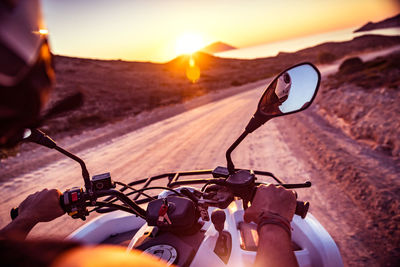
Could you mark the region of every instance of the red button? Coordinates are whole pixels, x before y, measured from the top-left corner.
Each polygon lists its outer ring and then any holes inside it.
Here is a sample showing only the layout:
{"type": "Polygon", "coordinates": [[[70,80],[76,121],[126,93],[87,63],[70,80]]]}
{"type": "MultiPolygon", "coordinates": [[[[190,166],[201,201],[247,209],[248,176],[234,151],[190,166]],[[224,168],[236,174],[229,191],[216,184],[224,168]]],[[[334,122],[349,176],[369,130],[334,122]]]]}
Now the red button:
{"type": "Polygon", "coordinates": [[[72,194],[71,192],[71,201],[74,202],[78,200],[78,196],[77,192],[73,192],[72,194]]]}

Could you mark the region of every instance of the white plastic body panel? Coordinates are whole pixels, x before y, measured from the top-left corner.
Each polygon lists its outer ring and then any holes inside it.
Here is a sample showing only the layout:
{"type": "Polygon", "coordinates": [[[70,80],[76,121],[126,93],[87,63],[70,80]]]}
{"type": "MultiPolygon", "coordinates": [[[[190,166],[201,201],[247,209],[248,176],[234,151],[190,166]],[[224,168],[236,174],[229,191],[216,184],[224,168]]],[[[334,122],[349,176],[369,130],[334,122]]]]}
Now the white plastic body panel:
{"type": "Polygon", "coordinates": [[[85,244],[98,244],[113,235],[129,231],[140,228],[141,226],[145,224],[145,220],[141,218],[126,212],[120,211],[115,211],[100,216],[79,228],[68,236],[67,239],[76,240],[85,244]]]}
{"type": "MultiPolygon", "coordinates": [[[[339,267],[343,265],[340,253],[335,243],[328,233],[316,219],[309,212],[305,220],[296,215],[291,223],[293,230],[291,239],[303,249],[295,252],[296,257],[300,266],[305,267],[317,266],[326,267],[339,267]]],[[[211,222],[206,222],[202,228],[205,232],[205,237],[196,254],[190,266],[192,267],[203,266],[250,266],[254,263],[256,252],[243,250],[240,246],[240,233],[237,226],[243,221],[243,209],[240,201],[234,201],[228,208],[224,210],[226,215],[225,230],[230,232],[232,237],[232,251],[227,265],[213,252],[218,235],[211,222]]],[[[112,235],[125,232],[143,227],[133,238],[128,248],[129,251],[137,239],[143,234],[141,230],[145,228],[145,221],[133,215],[120,211],[116,211],[101,216],[80,228],[67,237],[88,244],[98,244],[112,235]]],[[[209,208],[210,215],[214,208],[209,208]]]]}

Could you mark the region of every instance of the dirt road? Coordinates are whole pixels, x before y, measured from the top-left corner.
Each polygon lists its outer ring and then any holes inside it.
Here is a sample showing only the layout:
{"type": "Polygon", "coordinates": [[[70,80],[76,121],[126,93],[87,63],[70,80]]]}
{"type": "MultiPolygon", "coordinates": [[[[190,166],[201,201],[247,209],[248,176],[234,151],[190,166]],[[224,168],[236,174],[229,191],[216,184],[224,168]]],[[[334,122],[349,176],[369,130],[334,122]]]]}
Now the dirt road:
{"type": "MultiPolygon", "coordinates": [[[[207,169],[226,164],[225,151],[241,133],[253,113],[265,86],[259,86],[251,90],[217,101],[210,103],[117,137],[79,152],[79,156],[86,162],[91,175],[110,171],[113,179],[125,182],[165,172],[181,170],[207,169]]],[[[360,263],[375,266],[379,264],[370,256],[370,251],[356,235],[362,225],[362,221],[365,216],[354,204],[335,184],[325,178],[323,173],[316,173],[316,169],[309,158],[300,152],[309,148],[299,146],[294,136],[298,135],[296,127],[287,127],[288,120],[296,120],[296,114],[290,117],[274,119],[252,134],[237,148],[233,155],[233,159],[237,167],[266,170],[274,173],[288,182],[302,182],[309,179],[313,182],[313,188],[298,190],[299,199],[311,201],[311,212],[325,227],[339,245],[346,265],[359,265],[360,263]]],[[[2,207],[0,214],[0,228],[9,222],[9,208],[17,205],[30,193],[40,190],[44,187],[64,189],[83,185],[79,166],[68,159],[57,158],[54,162],[50,161],[46,166],[1,183],[0,187],[2,207]]],[[[30,236],[64,237],[84,223],[64,216],[52,222],[38,225],[32,232],[30,236]]],[[[309,116],[315,116],[310,110],[309,116]]]]}

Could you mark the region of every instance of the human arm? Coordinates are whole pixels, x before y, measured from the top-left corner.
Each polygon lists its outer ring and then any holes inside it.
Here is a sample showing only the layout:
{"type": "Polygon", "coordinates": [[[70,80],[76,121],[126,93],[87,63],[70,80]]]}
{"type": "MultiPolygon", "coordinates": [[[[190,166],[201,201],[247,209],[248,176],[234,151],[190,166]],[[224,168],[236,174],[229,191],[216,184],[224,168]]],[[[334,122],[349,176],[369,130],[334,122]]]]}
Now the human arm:
{"type": "Polygon", "coordinates": [[[41,191],[30,195],[19,205],[18,212],[18,217],[11,221],[7,226],[0,230],[0,238],[5,239],[13,239],[24,240],[28,234],[37,223],[50,221],[64,214],[65,213],[60,206],[59,200],[61,192],[55,189],[48,190],[47,188],[41,191]]]}
{"type": "MultiPolygon", "coordinates": [[[[257,254],[255,264],[256,267],[267,266],[273,267],[284,266],[298,266],[298,264],[292,248],[291,239],[285,228],[275,224],[267,224],[262,225],[259,229],[259,238],[257,254]]],[[[271,184],[267,186],[263,185],[259,186],[257,190],[251,206],[246,211],[244,217],[245,221],[249,222],[253,221],[259,224],[260,216],[265,212],[276,214],[289,222],[291,221],[294,215],[296,204],[296,198],[293,191],[287,190],[282,187],[271,184]]]]}

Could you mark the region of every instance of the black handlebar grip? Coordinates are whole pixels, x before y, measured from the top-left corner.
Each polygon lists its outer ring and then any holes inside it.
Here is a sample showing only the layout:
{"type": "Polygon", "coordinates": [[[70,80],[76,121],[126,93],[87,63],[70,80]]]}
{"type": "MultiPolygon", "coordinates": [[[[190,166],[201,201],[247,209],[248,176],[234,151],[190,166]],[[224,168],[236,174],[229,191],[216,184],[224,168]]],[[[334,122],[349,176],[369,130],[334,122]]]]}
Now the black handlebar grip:
{"type": "Polygon", "coordinates": [[[12,208],[10,212],[11,219],[14,220],[18,215],[18,207],[16,208],[12,208]]]}
{"type": "MultiPolygon", "coordinates": [[[[59,203],[62,209],[66,212],[67,212],[64,202],[64,194],[61,194],[59,199],[59,203]]],[[[66,197],[68,197],[67,195],[66,197]]]]}
{"type": "Polygon", "coordinates": [[[306,217],[309,207],[309,203],[308,201],[304,202],[300,201],[297,201],[296,206],[295,214],[301,216],[302,220],[303,219],[306,217]]]}

